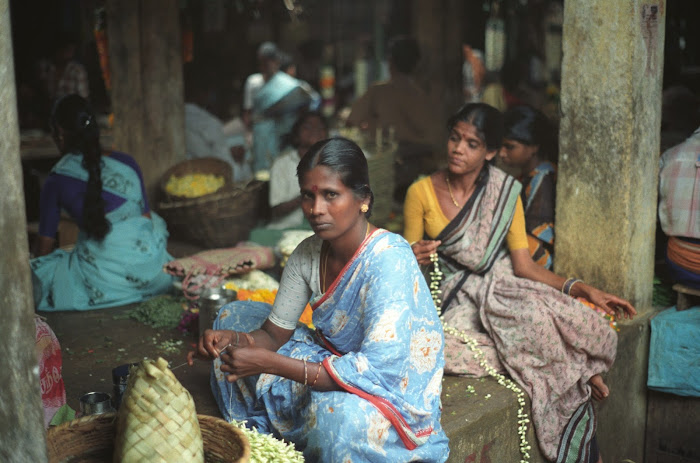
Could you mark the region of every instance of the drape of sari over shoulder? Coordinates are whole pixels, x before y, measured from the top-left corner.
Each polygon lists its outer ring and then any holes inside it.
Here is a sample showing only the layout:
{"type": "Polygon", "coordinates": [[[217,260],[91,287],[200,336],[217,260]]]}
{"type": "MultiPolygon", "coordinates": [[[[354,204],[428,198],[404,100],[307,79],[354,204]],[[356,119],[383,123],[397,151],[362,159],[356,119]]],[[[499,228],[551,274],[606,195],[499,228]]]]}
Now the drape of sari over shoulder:
{"type": "MultiPolygon", "coordinates": [[[[519,183],[496,168],[488,166],[483,171],[471,200],[437,238],[442,244],[438,251],[442,264],[449,272],[442,285],[445,323],[476,339],[489,364],[508,373],[531,398],[533,422],[541,450],[546,457],[554,461],[587,461],[590,441],[595,431],[595,417],[590,402],[591,393],[588,381],[593,375],[606,372],[614,362],[617,338],[605,319],[572,298],[542,283],[515,276],[504,238],[512,218],[516,199],[520,192],[519,183]],[[577,451],[579,455],[572,460],[564,460],[577,451]]],[[[461,338],[445,334],[446,373],[484,376],[485,372],[461,338]]]]}
{"type": "MultiPolygon", "coordinates": [[[[282,355],[311,362],[322,362],[322,366],[343,391],[318,392],[301,383],[269,374],[248,377],[231,384],[226,381],[216,360],[212,372],[212,387],[225,419],[248,420],[248,425],[290,440],[303,450],[306,461],[445,461],[449,453],[446,436],[440,425],[440,398],[443,367],[443,332],[428,289],[407,242],[397,235],[380,230],[369,236],[326,293],[312,296],[314,332],[301,325],[294,331],[291,339],[277,351],[282,355]]],[[[233,303],[223,307],[215,323],[215,329],[235,329],[248,331],[260,327],[271,307],[260,303],[233,303]]],[[[318,239],[314,235],[299,246],[305,246],[318,239]]],[[[315,366],[309,368],[309,378],[316,374],[315,366]]]]}

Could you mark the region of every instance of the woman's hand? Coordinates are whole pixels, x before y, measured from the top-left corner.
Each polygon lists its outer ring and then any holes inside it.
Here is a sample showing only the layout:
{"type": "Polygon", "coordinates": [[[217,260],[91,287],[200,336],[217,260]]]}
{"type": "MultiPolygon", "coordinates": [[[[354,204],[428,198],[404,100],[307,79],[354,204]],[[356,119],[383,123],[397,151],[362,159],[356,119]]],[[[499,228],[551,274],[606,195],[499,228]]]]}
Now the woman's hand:
{"type": "Polygon", "coordinates": [[[211,360],[220,356],[223,351],[230,346],[235,347],[240,346],[242,342],[246,342],[252,338],[245,333],[227,330],[213,330],[209,329],[200,337],[197,349],[188,353],[187,358],[188,365],[192,366],[195,357],[204,360],[211,360]]]}
{"type": "Polygon", "coordinates": [[[421,240],[411,244],[411,247],[415,256],[417,260],[420,265],[426,265],[430,263],[430,256],[437,252],[437,248],[442,242],[438,240],[421,240]]]}
{"type": "Polygon", "coordinates": [[[220,368],[222,372],[229,373],[226,378],[228,382],[234,382],[242,378],[249,376],[273,371],[268,371],[272,363],[269,358],[270,352],[269,350],[255,346],[254,339],[247,333],[241,333],[246,337],[247,347],[242,348],[230,347],[223,352],[221,356],[222,364],[220,368]]]}
{"type": "Polygon", "coordinates": [[[575,287],[579,285],[584,297],[597,306],[603,309],[607,314],[616,316],[617,319],[625,318],[632,319],[637,313],[636,309],[626,300],[600,290],[582,282],[576,282],[572,288],[572,292],[575,292],[575,287]]]}

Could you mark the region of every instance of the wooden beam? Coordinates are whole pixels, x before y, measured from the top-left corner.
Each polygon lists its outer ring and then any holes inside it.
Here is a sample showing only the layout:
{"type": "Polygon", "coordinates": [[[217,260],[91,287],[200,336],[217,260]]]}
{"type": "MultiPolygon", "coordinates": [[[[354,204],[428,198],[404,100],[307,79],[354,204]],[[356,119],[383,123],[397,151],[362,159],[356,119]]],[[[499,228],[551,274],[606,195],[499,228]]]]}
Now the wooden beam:
{"type": "Polygon", "coordinates": [[[151,207],[155,207],[158,200],[158,184],[163,173],[174,164],[185,159],[183,79],[182,74],[182,53],[178,4],[177,0],[107,0],[107,15],[110,61],[110,70],[112,77],[112,105],[115,119],[114,130],[114,148],[134,156],[142,169],[151,207]]]}
{"type": "Polygon", "coordinates": [[[0,324],[0,356],[2,363],[0,370],[0,459],[4,462],[47,462],[39,377],[35,347],[36,333],[29,262],[29,256],[19,144],[19,131],[14,74],[14,62],[11,37],[9,0],[0,0],[0,166],[0,189],[0,234],[2,247],[0,261],[0,308],[3,320],[0,324]]]}

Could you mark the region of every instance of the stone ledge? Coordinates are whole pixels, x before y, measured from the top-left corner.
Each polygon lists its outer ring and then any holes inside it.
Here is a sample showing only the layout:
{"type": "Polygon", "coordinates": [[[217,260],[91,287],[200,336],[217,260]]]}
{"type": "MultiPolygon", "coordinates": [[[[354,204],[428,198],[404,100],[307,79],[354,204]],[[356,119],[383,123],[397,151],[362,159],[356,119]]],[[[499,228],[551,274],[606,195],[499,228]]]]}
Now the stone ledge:
{"type": "MultiPolygon", "coordinates": [[[[517,419],[518,409],[517,397],[513,392],[500,385],[493,378],[470,378],[446,376],[443,382],[443,391],[442,395],[443,409],[441,423],[450,441],[450,455],[448,462],[459,463],[502,462],[519,462],[521,458],[517,419]],[[473,386],[475,392],[470,394],[466,391],[469,385],[473,386]]],[[[540,454],[532,423],[528,423],[527,439],[530,446],[530,463],[538,463],[548,461],[540,454]]],[[[529,416],[529,400],[526,395],[526,408],[529,416]]]]}

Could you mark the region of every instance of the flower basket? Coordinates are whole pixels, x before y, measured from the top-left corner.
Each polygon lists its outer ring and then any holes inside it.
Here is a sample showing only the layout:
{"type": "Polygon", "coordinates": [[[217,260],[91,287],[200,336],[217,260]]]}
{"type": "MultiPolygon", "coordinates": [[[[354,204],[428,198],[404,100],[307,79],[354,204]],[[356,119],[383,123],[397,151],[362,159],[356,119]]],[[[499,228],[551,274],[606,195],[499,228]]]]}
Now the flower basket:
{"type": "Polygon", "coordinates": [[[159,183],[163,201],[169,202],[203,198],[215,194],[228,186],[232,184],[232,168],[230,164],[218,158],[200,158],[183,161],[177,164],[168,169],[162,176],[159,183]],[[224,187],[216,192],[211,193],[195,198],[189,198],[172,194],[166,190],[166,186],[169,180],[172,176],[182,177],[189,174],[207,174],[224,177],[224,187]]]}
{"type": "MultiPolygon", "coordinates": [[[[49,429],[47,436],[49,463],[109,463],[113,461],[113,457],[116,432],[116,412],[98,415],[92,415],[80,418],[49,429]]],[[[197,415],[204,445],[204,457],[206,463],[243,463],[249,461],[251,451],[249,441],[243,432],[234,425],[215,417],[204,415],[197,415]]]]}
{"type": "Polygon", "coordinates": [[[264,182],[252,181],[247,184],[235,184],[224,188],[216,193],[197,198],[175,201],[167,201],[159,203],[158,212],[166,222],[171,236],[176,239],[197,244],[207,248],[221,248],[234,246],[241,241],[247,240],[250,232],[257,222],[259,215],[259,202],[264,182]]]}

